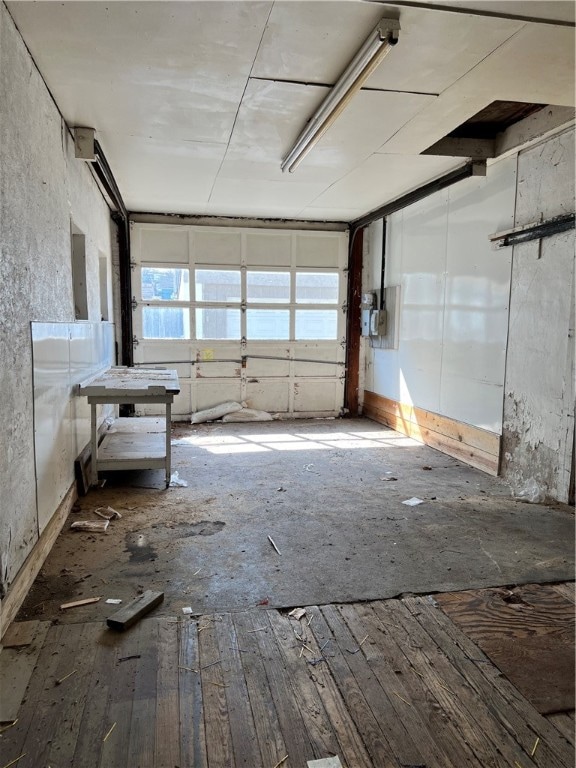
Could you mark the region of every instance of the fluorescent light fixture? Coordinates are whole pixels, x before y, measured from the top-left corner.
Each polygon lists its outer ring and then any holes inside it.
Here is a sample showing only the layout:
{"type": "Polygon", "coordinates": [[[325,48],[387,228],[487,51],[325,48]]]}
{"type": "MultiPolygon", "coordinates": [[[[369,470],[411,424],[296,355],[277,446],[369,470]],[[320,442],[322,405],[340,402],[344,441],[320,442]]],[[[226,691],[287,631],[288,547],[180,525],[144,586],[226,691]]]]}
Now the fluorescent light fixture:
{"type": "Polygon", "coordinates": [[[282,171],[293,172],[303,159],[335,121],[386,55],[397,42],[400,26],[398,19],[383,18],[365,41],[320,106],[312,116],[281,165],[282,171]]]}

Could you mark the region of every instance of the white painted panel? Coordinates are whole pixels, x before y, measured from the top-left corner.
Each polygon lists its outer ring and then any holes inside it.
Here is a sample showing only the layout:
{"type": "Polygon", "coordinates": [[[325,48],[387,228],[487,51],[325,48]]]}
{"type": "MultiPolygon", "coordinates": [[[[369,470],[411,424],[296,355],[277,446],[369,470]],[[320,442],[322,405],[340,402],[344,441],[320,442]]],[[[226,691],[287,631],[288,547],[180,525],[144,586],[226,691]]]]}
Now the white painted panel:
{"type": "Polygon", "coordinates": [[[208,228],[194,228],[191,234],[192,259],[196,265],[240,265],[242,248],[241,233],[237,230],[228,230],[208,228]]]}
{"type": "MultiPolygon", "coordinates": [[[[74,480],[74,461],[90,439],[90,417],[85,398],[77,397],[74,387],[81,381],[113,364],[114,326],[110,323],[31,323],[34,387],[34,437],[39,530],[43,530],[74,480]]],[[[101,419],[112,409],[99,409],[101,419]]]]}
{"type": "Polygon", "coordinates": [[[405,210],[403,218],[402,265],[401,313],[399,335],[400,342],[399,357],[401,372],[399,379],[400,390],[409,402],[431,410],[438,411],[440,398],[440,378],[444,313],[447,209],[448,192],[442,191],[405,210]]]}
{"type": "Polygon", "coordinates": [[[262,233],[251,233],[246,235],[245,258],[247,266],[290,267],[292,254],[292,235],[280,232],[268,233],[262,233]]]}
{"type": "Polygon", "coordinates": [[[34,384],[34,427],[39,530],[43,530],[73,481],[74,473],[69,421],[70,389],[69,327],[66,323],[33,325],[34,384]]]}
{"type": "Polygon", "coordinates": [[[319,234],[313,234],[309,235],[296,235],[296,267],[338,268],[340,260],[341,235],[319,234]]]}
{"type": "MultiPolygon", "coordinates": [[[[367,349],[366,372],[367,387],[382,395],[496,432],[501,430],[502,405],[510,278],[510,254],[505,251],[493,251],[487,237],[493,232],[511,227],[513,221],[516,183],[514,158],[509,158],[489,166],[487,177],[472,177],[389,217],[386,265],[386,285],[401,282],[401,302],[398,350],[379,349],[377,341],[367,349]]],[[[374,272],[379,259],[368,253],[366,261],[374,272]]],[[[377,275],[372,275],[372,286],[377,287],[377,275]]]]}
{"type": "Polygon", "coordinates": [[[194,359],[191,345],[189,341],[155,340],[148,340],[144,343],[140,343],[134,347],[134,360],[136,364],[146,363],[148,365],[156,365],[176,370],[180,383],[185,379],[191,379],[194,368],[190,362],[184,363],[179,363],[175,361],[190,361],[194,359]]]}
{"type": "Polygon", "coordinates": [[[447,373],[442,371],[442,398],[439,412],[449,417],[498,434],[502,432],[503,385],[474,379],[467,372],[447,373]]]}
{"type": "Polygon", "coordinates": [[[285,413],[289,411],[289,392],[290,384],[288,380],[275,381],[277,380],[264,379],[266,380],[254,381],[248,380],[246,387],[246,402],[248,407],[266,411],[273,413],[278,412],[285,413]]]}
{"type": "Polygon", "coordinates": [[[239,379],[229,379],[227,380],[212,380],[208,381],[200,380],[195,383],[192,407],[194,411],[210,408],[221,403],[230,401],[241,402],[241,385],[239,379]]]}
{"type": "Polygon", "coordinates": [[[245,352],[247,355],[245,374],[249,382],[251,378],[286,377],[290,375],[290,362],[288,362],[293,353],[293,350],[296,345],[289,343],[273,342],[261,343],[247,342],[245,352]],[[265,357],[280,358],[278,359],[261,359],[265,357]]]}
{"type": "Polygon", "coordinates": [[[306,380],[302,379],[294,384],[294,408],[296,412],[334,412],[336,409],[336,404],[340,399],[340,382],[328,380],[322,381],[306,380]]]}
{"type": "Polygon", "coordinates": [[[447,243],[446,282],[440,410],[450,417],[500,433],[507,336],[511,259],[511,249],[493,250],[488,238],[492,232],[505,230],[513,227],[516,183],[516,157],[511,157],[491,166],[488,178],[471,178],[449,189],[449,223],[447,243]],[[471,395],[480,389],[483,393],[479,400],[471,395]],[[464,389],[459,397],[458,388],[464,389]]]}
{"type": "MultiPolygon", "coordinates": [[[[140,237],[139,249],[140,261],[145,262],[167,263],[188,264],[188,230],[175,226],[169,229],[165,227],[156,228],[150,225],[141,225],[132,229],[134,238],[140,237]]],[[[139,294],[139,290],[134,292],[139,294]]]]}

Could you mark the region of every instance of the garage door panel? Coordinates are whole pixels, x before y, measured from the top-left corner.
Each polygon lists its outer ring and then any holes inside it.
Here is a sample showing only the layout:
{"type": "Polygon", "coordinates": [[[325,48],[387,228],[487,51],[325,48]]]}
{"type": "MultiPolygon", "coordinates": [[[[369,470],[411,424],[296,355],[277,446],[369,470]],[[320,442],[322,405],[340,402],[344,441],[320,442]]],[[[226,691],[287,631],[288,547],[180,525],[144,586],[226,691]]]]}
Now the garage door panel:
{"type": "Polygon", "coordinates": [[[290,385],[288,380],[280,381],[272,381],[268,379],[254,382],[248,381],[246,387],[246,401],[248,406],[255,409],[267,411],[273,413],[277,412],[286,413],[289,411],[289,395],[290,385]]]}
{"type": "Polygon", "coordinates": [[[153,341],[139,342],[135,349],[134,358],[136,363],[162,366],[177,370],[180,382],[184,379],[191,379],[193,374],[191,362],[179,363],[174,361],[189,361],[193,360],[191,346],[189,342],[163,340],[161,341],[153,341]]]}
{"type": "Polygon", "coordinates": [[[192,410],[194,411],[210,408],[228,401],[237,402],[241,402],[241,385],[240,380],[215,380],[213,379],[208,381],[202,380],[196,380],[194,386],[195,395],[192,399],[192,410]]]}
{"type": "Polygon", "coordinates": [[[247,356],[246,367],[246,373],[247,377],[286,377],[290,375],[290,366],[289,359],[291,355],[291,345],[284,343],[272,343],[265,344],[247,343],[245,350],[247,356]]]}
{"type": "Polygon", "coordinates": [[[294,410],[297,412],[306,412],[310,413],[323,412],[332,412],[336,409],[336,404],[339,400],[339,392],[340,382],[333,380],[300,380],[294,384],[294,410]]]}
{"type": "MultiPolygon", "coordinates": [[[[170,229],[161,226],[157,227],[143,225],[135,229],[140,232],[140,262],[179,264],[187,264],[189,251],[188,232],[184,229],[174,227],[170,229]]],[[[134,244],[138,243],[137,237],[134,244]]]]}
{"type": "Polygon", "coordinates": [[[288,415],[302,413],[339,413],[343,403],[344,389],[342,380],[344,356],[346,273],[348,233],[307,230],[275,230],[255,228],[135,224],[133,228],[134,292],[138,303],[134,311],[135,361],[176,368],[183,392],[176,399],[174,413],[183,416],[228,400],[246,401],[256,408],[288,415]],[[143,321],[148,338],[143,338],[143,321]]]}
{"type": "MultiPolygon", "coordinates": [[[[191,386],[190,382],[180,380],[180,393],[174,397],[172,408],[172,420],[188,420],[190,416],[192,404],[191,399],[191,386]]],[[[147,405],[141,404],[135,404],[135,412],[137,416],[165,416],[165,405],[161,404],[151,404],[147,405]]]]}

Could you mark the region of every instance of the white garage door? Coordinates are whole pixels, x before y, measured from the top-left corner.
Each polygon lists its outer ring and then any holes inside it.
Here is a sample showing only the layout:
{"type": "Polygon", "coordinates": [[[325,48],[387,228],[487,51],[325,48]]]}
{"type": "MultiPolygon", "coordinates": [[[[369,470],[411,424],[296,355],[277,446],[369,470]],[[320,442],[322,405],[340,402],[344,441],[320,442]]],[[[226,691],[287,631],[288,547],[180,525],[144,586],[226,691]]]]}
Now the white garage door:
{"type": "MultiPolygon", "coordinates": [[[[245,401],[249,407],[291,415],[337,415],[343,406],[344,384],[346,271],[348,234],[340,232],[297,231],[145,224],[132,224],[135,363],[162,364],[178,369],[182,393],[176,398],[172,414],[182,417],[228,400],[245,401]]],[[[137,413],[155,413],[154,407],[137,407],[137,413]]]]}

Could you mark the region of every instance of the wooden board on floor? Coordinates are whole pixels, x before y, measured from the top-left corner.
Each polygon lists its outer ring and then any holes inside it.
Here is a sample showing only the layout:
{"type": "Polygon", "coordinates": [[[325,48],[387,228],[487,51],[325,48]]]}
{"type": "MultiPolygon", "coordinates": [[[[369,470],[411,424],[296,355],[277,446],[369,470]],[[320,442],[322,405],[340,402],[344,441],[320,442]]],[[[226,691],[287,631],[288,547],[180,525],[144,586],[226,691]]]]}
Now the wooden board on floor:
{"type": "Polygon", "coordinates": [[[574,605],[551,585],[526,585],[509,590],[501,588],[442,594],[436,598],[441,607],[487,655],[535,707],[542,714],[574,709],[575,692],[574,637],[574,605]]]}
{"type": "Polygon", "coordinates": [[[41,622],[34,620],[30,621],[13,622],[9,627],[2,639],[2,646],[5,648],[17,648],[31,645],[41,622]]]}
{"type": "Polygon", "coordinates": [[[50,622],[31,621],[19,623],[26,626],[25,630],[19,629],[19,624],[12,624],[5,636],[13,645],[6,645],[0,653],[0,723],[12,722],[17,718],[22,701],[50,626],[50,622]]]}

